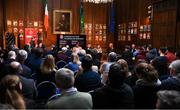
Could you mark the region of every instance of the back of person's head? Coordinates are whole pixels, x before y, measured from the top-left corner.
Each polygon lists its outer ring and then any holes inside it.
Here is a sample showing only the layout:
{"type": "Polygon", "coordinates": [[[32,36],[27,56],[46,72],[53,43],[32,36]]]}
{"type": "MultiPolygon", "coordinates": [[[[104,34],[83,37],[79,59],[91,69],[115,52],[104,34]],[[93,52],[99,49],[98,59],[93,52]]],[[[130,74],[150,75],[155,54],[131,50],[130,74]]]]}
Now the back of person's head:
{"type": "Polygon", "coordinates": [[[165,47],[160,47],[160,49],[159,49],[161,53],[165,54],[167,50],[167,48],[165,47]]]}
{"type": "Polygon", "coordinates": [[[1,103],[5,104],[9,104],[13,106],[16,109],[25,109],[25,105],[22,95],[22,85],[18,76],[14,75],[6,75],[1,81],[0,88],[1,86],[0,93],[0,97],[1,95],[0,99],[1,103]]]}
{"type": "Polygon", "coordinates": [[[171,75],[175,76],[179,74],[180,72],[180,60],[176,60],[172,62],[169,66],[171,75]]]}
{"type": "Polygon", "coordinates": [[[27,59],[28,55],[28,53],[24,50],[19,50],[18,54],[17,55],[17,59],[16,57],[17,61],[22,62],[20,61],[25,61],[27,59]]]}
{"type": "Polygon", "coordinates": [[[77,64],[79,60],[79,56],[75,53],[72,53],[72,54],[71,58],[72,62],[77,64]]]}
{"type": "Polygon", "coordinates": [[[122,85],[124,83],[125,77],[126,72],[123,68],[119,63],[113,63],[110,67],[108,76],[109,84],[111,87],[118,87],[122,85]]]}
{"type": "Polygon", "coordinates": [[[117,54],[114,52],[112,52],[108,54],[108,61],[111,62],[115,62],[117,59],[117,54]]]}
{"type": "Polygon", "coordinates": [[[23,70],[21,64],[18,62],[14,61],[10,63],[9,66],[9,74],[18,74],[22,73],[23,70]]]}
{"type": "Polygon", "coordinates": [[[64,54],[67,50],[67,48],[66,47],[62,47],[62,49],[61,49],[64,54]]]}
{"type": "Polygon", "coordinates": [[[55,63],[54,57],[51,55],[47,55],[42,63],[40,69],[41,67],[41,72],[44,73],[48,73],[54,71],[56,66],[55,63]]]}
{"type": "Polygon", "coordinates": [[[56,83],[59,88],[65,90],[70,88],[74,86],[74,81],[75,81],[74,77],[74,73],[70,70],[66,68],[61,68],[63,69],[60,69],[56,72],[55,77],[56,83]]]}
{"type": "Polygon", "coordinates": [[[91,70],[91,69],[93,62],[91,55],[88,54],[84,56],[82,60],[82,64],[81,65],[84,71],[88,71],[91,70]]]}
{"type": "Polygon", "coordinates": [[[8,54],[8,58],[11,59],[16,59],[16,55],[15,51],[9,51],[8,54]]]}
{"type": "Polygon", "coordinates": [[[145,63],[141,63],[137,65],[135,69],[135,72],[139,79],[142,79],[150,83],[154,83],[157,82],[158,78],[158,74],[156,70],[152,65],[145,63]]]}
{"type": "Polygon", "coordinates": [[[178,91],[169,91],[165,90],[163,91],[159,91],[157,94],[158,98],[156,106],[157,109],[180,109],[180,92],[178,91]]]}
{"type": "Polygon", "coordinates": [[[41,48],[37,48],[35,52],[36,57],[41,58],[43,55],[43,49],[41,48]]]}
{"type": "Polygon", "coordinates": [[[85,56],[86,55],[86,51],[83,49],[81,49],[78,53],[78,55],[83,56],[85,56]]]}
{"type": "Polygon", "coordinates": [[[129,45],[125,45],[125,51],[130,51],[131,47],[129,45]]]}
{"type": "Polygon", "coordinates": [[[91,55],[93,59],[97,59],[97,55],[98,53],[96,49],[92,49],[90,55],[91,53],[91,55]]]}
{"type": "Polygon", "coordinates": [[[124,59],[120,59],[117,61],[127,73],[128,71],[129,73],[128,64],[124,59]]]}

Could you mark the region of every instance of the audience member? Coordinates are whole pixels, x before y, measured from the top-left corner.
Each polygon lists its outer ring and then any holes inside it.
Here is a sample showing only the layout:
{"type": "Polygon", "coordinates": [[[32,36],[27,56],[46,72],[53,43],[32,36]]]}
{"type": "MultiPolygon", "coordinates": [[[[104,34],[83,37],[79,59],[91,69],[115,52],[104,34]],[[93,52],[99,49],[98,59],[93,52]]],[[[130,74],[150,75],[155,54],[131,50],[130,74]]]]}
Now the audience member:
{"type": "Polygon", "coordinates": [[[125,83],[129,85],[131,85],[132,81],[131,83],[132,73],[129,71],[128,64],[124,59],[119,59],[117,62],[122,66],[123,70],[127,71],[126,72],[125,77],[125,83]]]}
{"type": "Polygon", "coordinates": [[[37,84],[38,84],[44,81],[56,82],[55,81],[55,75],[56,69],[55,60],[53,56],[51,55],[47,55],[42,63],[40,67],[40,72],[36,73],[37,77],[36,85],[37,84]]]}
{"type": "Polygon", "coordinates": [[[166,49],[165,47],[161,47],[159,50],[159,54],[161,55],[152,60],[152,64],[158,72],[159,76],[159,78],[161,81],[167,79],[169,76],[168,65],[168,61],[165,55],[166,49]]]}
{"type": "Polygon", "coordinates": [[[61,51],[59,51],[56,57],[56,62],[60,61],[61,60],[67,62],[68,58],[68,56],[66,54],[67,48],[65,47],[63,47],[61,51]]]}
{"type": "Polygon", "coordinates": [[[158,98],[156,106],[157,109],[180,109],[180,92],[178,91],[168,91],[164,90],[166,91],[159,91],[157,94],[158,98]]]}
{"type": "Polygon", "coordinates": [[[23,74],[22,75],[27,78],[31,78],[32,70],[24,64],[26,59],[27,59],[28,54],[27,53],[25,50],[19,50],[18,55],[17,53],[17,58],[16,58],[19,63],[21,64],[23,70],[23,74]]]}
{"type": "Polygon", "coordinates": [[[161,85],[161,89],[164,90],[175,90],[180,91],[180,60],[176,60],[172,62],[169,67],[170,69],[170,75],[173,76],[167,79],[162,81],[161,85]]]}
{"type": "Polygon", "coordinates": [[[148,62],[149,64],[151,61],[152,60],[156,57],[158,56],[158,52],[157,52],[156,48],[153,48],[152,45],[148,45],[147,48],[146,59],[148,62]]]}
{"type": "Polygon", "coordinates": [[[30,61],[28,66],[29,66],[30,69],[31,67],[32,73],[36,73],[39,71],[40,71],[40,66],[42,62],[43,50],[41,48],[37,48],[36,50],[35,48],[35,56],[31,58],[33,59],[30,61]]]}
{"type": "Polygon", "coordinates": [[[54,100],[48,102],[47,105],[49,109],[91,109],[93,105],[92,104],[92,99],[89,93],[78,92],[76,88],[74,87],[74,83],[75,79],[74,78],[74,74],[71,70],[63,68],[56,72],[55,78],[57,87],[59,87],[62,91],[62,92],[61,96],[54,100]]]}
{"type": "Polygon", "coordinates": [[[158,74],[156,70],[155,71],[154,67],[149,64],[145,63],[141,63],[139,64],[138,64],[135,71],[136,71],[136,75],[138,76],[138,80],[136,81],[136,85],[133,87],[135,103],[135,108],[138,109],[155,109],[156,101],[157,99],[156,94],[159,88],[158,89],[159,83],[157,83],[158,81],[158,74]]]}
{"type": "Polygon", "coordinates": [[[26,108],[25,103],[23,97],[21,93],[22,93],[22,85],[20,80],[18,76],[14,75],[8,75],[4,77],[1,81],[0,88],[1,86],[0,93],[0,102],[3,104],[8,104],[12,106],[16,109],[24,109],[26,108]]]}
{"type": "Polygon", "coordinates": [[[107,50],[107,54],[112,53],[110,52],[115,52],[114,48],[113,43],[109,43],[108,49],[107,50]]]}
{"type": "Polygon", "coordinates": [[[105,86],[108,78],[109,69],[112,63],[116,62],[117,58],[117,54],[114,52],[112,52],[108,54],[108,61],[103,63],[100,68],[101,77],[101,81],[105,86]]]}
{"type": "Polygon", "coordinates": [[[95,90],[91,92],[91,93],[93,100],[93,108],[96,109],[124,109],[133,108],[134,106],[133,92],[131,88],[126,84],[124,83],[125,77],[126,72],[119,63],[113,63],[110,67],[108,78],[109,79],[107,85],[105,85],[105,86],[95,90]]]}
{"type": "Polygon", "coordinates": [[[25,78],[26,77],[22,76],[22,67],[20,63],[18,62],[12,62],[9,66],[9,73],[7,74],[18,75],[22,84],[22,92],[24,97],[30,99],[35,99],[36,97],[36,89],[34,80],[25,78]]]}
{"type": "Polygon", "coordinates": [[[132,70],[133,68],[133,63],[134,65],[133,58],[133,54],[130,49],[130,47],[131,46],[127,45],[126,44],[124,52],[122,54],[122,59],[126,60],[128,62],[129,70],[132,70]]]}
{"type": "Polygon", "coordinates": [[[82,64],[81,64],[83,71],[82,73],[77,75],[75,81],[75,88],[76,86],[78,90],[82,92],[88,92],[95,89],[100,87],[102,86],[101,81],[101,79],[97,72],[92,71],[92,62],[93,64],[92,58],[88,53],[82,60],[82,64]]]}
{"type": "Polygon", "coordinates": [[[81,63],[79,59],[79,57],[76,53],[72,53],[71,57],[72,61],[68,63],[70,64],[66,65],[68,66],[66,67],[74,72],[77,72],[79,69],[79,65],[80,67],[81,63]]]}
{"type": "Polygon", "coordinates": [[[169,64],[176,59],[176,56],[175,55],[172,47],[168,47],[166,53],[166,55],[165,55],[168,61],[168,65],[169,64]]]}

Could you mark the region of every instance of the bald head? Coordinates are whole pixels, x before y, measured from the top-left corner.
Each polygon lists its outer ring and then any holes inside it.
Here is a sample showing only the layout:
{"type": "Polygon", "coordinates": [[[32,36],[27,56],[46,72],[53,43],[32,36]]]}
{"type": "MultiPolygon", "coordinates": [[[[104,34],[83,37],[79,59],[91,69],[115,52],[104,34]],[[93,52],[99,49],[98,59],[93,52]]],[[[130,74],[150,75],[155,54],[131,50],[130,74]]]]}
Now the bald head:
{"type": "Polygon", "coordinates": [[[22,72],[22,67],[20,63],[15,61],[13,62],[11,62],[9,66],[10,75],[11,74],[17,74],[22,72]]]}

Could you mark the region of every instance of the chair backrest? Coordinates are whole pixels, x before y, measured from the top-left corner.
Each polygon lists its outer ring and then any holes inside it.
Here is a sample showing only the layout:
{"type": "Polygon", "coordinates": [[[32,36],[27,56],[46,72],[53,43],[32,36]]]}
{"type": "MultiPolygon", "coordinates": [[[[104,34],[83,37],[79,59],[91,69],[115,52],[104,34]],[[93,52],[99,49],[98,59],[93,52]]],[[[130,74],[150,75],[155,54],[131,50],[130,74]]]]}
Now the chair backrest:
{"type": "Polygon", "coordinates": [[[56,99],[62,95],[60,94],[56,94],[54,95],[47,100],[50,101],[56,99]]]}
{"type": "Polygon", "coordinates": [[[58,68],[59,69],[64,67],[67,63],[65,61],[61,60],[57,62],[56,65],[58,68]]]}
{"type": "Polygon", "coordinates": [[[51,97],[56,94],[56,85],[52,82],[48,81],[44,81],[40,83],[37,85],[37,99],[40,100],[45,100],[46,101],[51,97]]]}

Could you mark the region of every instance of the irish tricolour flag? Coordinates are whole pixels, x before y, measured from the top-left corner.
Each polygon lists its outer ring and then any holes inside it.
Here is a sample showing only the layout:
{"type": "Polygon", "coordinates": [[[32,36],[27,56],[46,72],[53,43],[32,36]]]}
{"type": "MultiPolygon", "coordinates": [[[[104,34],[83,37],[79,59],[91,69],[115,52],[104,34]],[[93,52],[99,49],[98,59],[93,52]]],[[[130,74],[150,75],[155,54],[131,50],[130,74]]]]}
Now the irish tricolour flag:
{"type": "Polygon", "coordinates": [[[49,18],[48,11],[47,0],[45,6],[45,11],[44,24],[46,31],[47,31],[49,26],[48,19],[49,18]]]}

